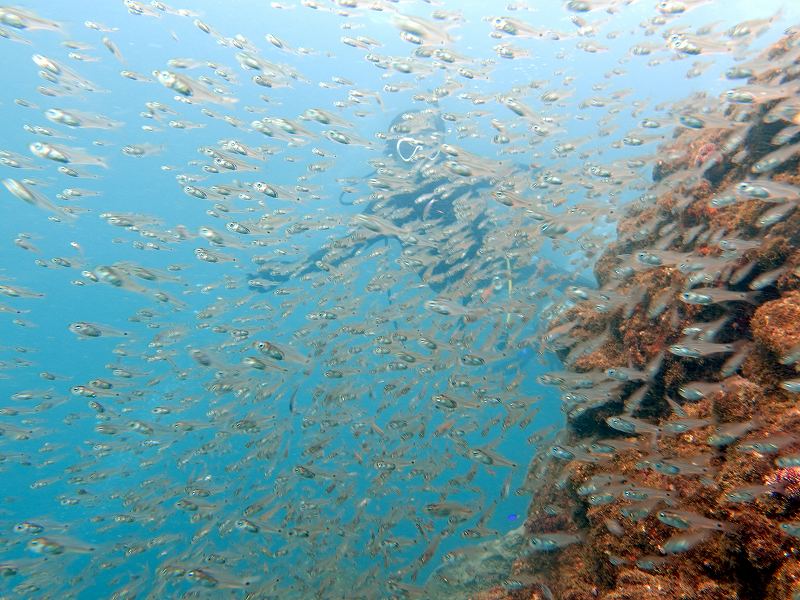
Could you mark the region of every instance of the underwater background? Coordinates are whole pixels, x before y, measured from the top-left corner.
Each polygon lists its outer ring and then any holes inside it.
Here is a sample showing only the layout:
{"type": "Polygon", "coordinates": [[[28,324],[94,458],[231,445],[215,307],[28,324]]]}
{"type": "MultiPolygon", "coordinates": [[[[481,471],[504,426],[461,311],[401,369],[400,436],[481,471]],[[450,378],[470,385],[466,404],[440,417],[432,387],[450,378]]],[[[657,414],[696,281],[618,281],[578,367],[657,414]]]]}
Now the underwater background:
{"type": "Polygon", "coordinates": [[[778,2],[578,0],[521,3],[327,0],[162,3],[74,0],[0,6],[0,208],[0,598],[606,598],[800,598],[800,453],[797,364],[800,359],[800,173],[800,6],[778,2]]]}

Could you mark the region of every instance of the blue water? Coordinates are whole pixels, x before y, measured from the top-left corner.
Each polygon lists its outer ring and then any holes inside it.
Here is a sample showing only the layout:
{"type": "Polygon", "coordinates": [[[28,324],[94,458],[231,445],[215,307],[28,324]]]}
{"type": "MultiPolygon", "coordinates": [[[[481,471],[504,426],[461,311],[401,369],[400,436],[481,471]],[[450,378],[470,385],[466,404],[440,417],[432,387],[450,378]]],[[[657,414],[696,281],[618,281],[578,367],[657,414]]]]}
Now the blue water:
{"type": "MultiPolygon", "coordinates": [[[[60,205],[75,208],[78,219],[52,220],[54,214],[0,191],[0,284],[37,291],[42,298],[1,298],[13,312],[0,313],[0,389],[6,412],[0,417],[3,495],[0,513],[0,561],[21,560],[18,574],[1,579],[3,595],[26,598],[172,598],[191,591],[210,597],[244,597],[248,588],[276,598],[393,598],[387,579],[421,586],[449,553],[474,543],[460,534],[488,514],[483,526],[502,535],[523,523],[532,490],[525,488],[526,467],[564,425],[558,390],[537,385],[536,376],[561,366],[537,341],[547,327],[542,317],[558,306],[568,285],[592,285],[591,259],[577,250],[590,234],[601,243],[613,238],[615,216],[537,248],[537,259],[551,263],[544,277],[496,274],[501,284],[484,305],[477,297],[485,287],[457,301],[492,311],[473,321],[433,313],[424,306],[439,295],[411,271],[398,268],[403,245],[395,238],[377,240],[370,250],[386,250],[387,259],[345,264],[340,272],[280,283],[291,295],[253,292],[247,284],[255,255],[282,253],[292,262],[315,253],[327,241],[345,236],[364,204],[339,204],[344,179],[354,179],[355,197],[366,198],[374,160],[387,158],[377,137],[400,113],[429,107],[413,97],[447,84],[453,73],[439,67],[417,76],[376,68],[364,54],[408,57],[416,47],[400,40],[390,12],[429,17],[433,7],[425,2],[386,3],[384,12],[362,7],[343,17],[334,2],[277,9],[264,2],[193,2],[190,8],[225,38],[239,34],[252,41],[267,60],[292,67],[303,76],[273,89],[256,86],[235,60],[236,48],[224,46],[192,24],[195,17],[131,15],[122,2],[26,2],[20,6],[61,24],[61,31],[9,29],[20,41],[0,39],[0,149],[31,158],[31,169],[2,168],[2,178],[35,179],[34,188],[60,205]],[[236,78],[223,85],[236,104],[183,104],[160,83],[131,81],[118,75],[123,68],[150,76],[175,57],[202,61],[188,76],[215,76],[208,63],[226,68],[236,78]],[[315,106],[342,116],[375,148],[338,144],[320,134],[327,127],[300,121],[317,136],[296,147],[257,133],[249,123],[264,116],[295,119],[315,106]],[[230,213],[209,214],[215,202],[185,195],[178,175],[192,175],[203,186],[261,181],[291,189],[300,182],[314,189],[300,203],[252,193],[254,200],[226,200],[230,213]],[[257,172],[204,174],[202,148],[226,139],[275,148],[257,172]],[[426,356],[411,335],[428,333],[450,348],[435,370],[386,371],[387,357],[373,353],[377,336],[395,336],[391,346],[426,356]],[[33,53],[53,58],[103,89],[58,97],[42,96],[33,53]],[[33,141],[51,141],[105,158],[108,167],[78,166],[92,178],[72,179],[27,150],[33,141]],[[94,282],[81,272],[126,261],[162,271],[176,280],[136,280],[143,293],[94,282]],[[310,359],[307,365],[260,371],[241,365],[257,339],[290,346],[310,359]],[[229,220],[254,221],[277,209],[288,210],[288,223],[310,223],[310,231],[293,237],[280,231],[238,237],[224,228],[229,220]],[[103,114],[125,125],[111,130],[63,127],[43,117],[48,107],[103,114]],[[22,521],[38,522],[66,551],[45,557],[30,551],[31,535],[13,530],[22,521]],[[110,225],[100,215],[115,212],[152,216],[154,237],[110,225]],[[100,416],[72,388],[97,378],[114,382],[110,396],[96,398],[107,410],[100,416]],[[441,500],[464,505],[472,515],[457,524],[426,513],[424,506],[441,500]],[[82,320],[127,332],[121,337],[79,338],[68,327],[82,320]],[[487,465],[468,458],[468,449],[488,447],[518,466],[487,465]],[[204,225],[238,241],[238,247],[213,248],[196,233],[204,225]],[[339,107],[350,87],[379,93],[382,101],[339,107]],[[430,399],[441,392],[467,400],[468,407],[444,413],[430,399]],[[389,293],[364,290],[378,267],[395,278],[389,293]],[[251,518],[262,530],[254,534],[234,527],[249,505],[265,503],[251,518]],[[193,252],[201,246],[236,258],[235,262],[202,263],[193,252]],[[342,44],[342,35],[372,37],[383,45],[367,51],[342,44]],[[59,202],[55,195],[66,187],[93,190],[100,195],[59,202]],[[153,100],[176,111],[159,121],[140,116],[153,100]],[[70,59],[66,39],[86,43],[91,62],[70,59]],[[130,144],[152,144],[159,152],[135,159],[120,150],[130,144]],[[463,366],[457,357],[472,350],[490,359],[482,367],[463,366]],[[308,53],[281,52],[263,39],[267,32],[308,53]],[[217,578],[215,587],[205,587],[184,574],[200,568],[217,578]],[[53,139],[26,132],[24,124],[49,127],[64,137],[53,139]],[[103,35],[113,40],[126,61],[123,66],[102,46],[103,35]],[[307,315],[324,309],[340,314],[336,321],[311,321],[307,315]],[[396,462],[398,469],[383,477],[373,465],[376,460],[396,462]],[[180,130],[167,126],[172,118],[202,124],[203,128],[180,130]],[[197,348],[212,356],[212,366],[203,368],[190,355],[197,348]],[[83,26],[88,19],[118,29],[104,34],[83,26]],[[24,232],[38,251],[24,250],[12,242],[24,232]],[[175,508],[183,497],[201,505],[196,513],[175,508]],[[419,559],[439,533],[443,536],[429,561],[419,559]],[[508,403],[534,397],[539,399],[517,413],[508,403]],[[470,388],[453,388],[450,378],[470,377],[470,388]],[[297,475],[298,464],[318,472],[312,480],[297,475]],[[229,377],[236,383],[229,393],[214,391],[229,377]],[[239,119],[238,128],[202,110],[239,119]],[[180,224],[194,236],[181,242],[175,234],[180,224]],[[235,328],[251,331],[243,342],[230,334],[235,328]],[[130,428],[138,420],[152,427],[146,434],[130,428]],[[309,163],[328,163],[324,172],[308,172],[309,163]],[[387,83],[408,86],[397,93],[382,91],[387,83]],[[175,302],[157,302],[154,291],[168,293],[175,302]],[[332,76],[351,80],[354,86],[332,84],[332,76]],[[332,368],[345,372],[341,380],[325,376],[332,368]],[[192,488],[206,489],[208,497],[189,494],[192,488]],[[443,436],[433,432],[452,419],[443,436]],[[399,548],[380,542],[400,538],[399,548]],[[241,431],[243,418],[256,427],[241,431]]],[[[488,160],[503,159],[536,173],[580,173],[589,165],[653,155],[672,129],[665,125],[645,147],[610,146],[657,108],[703,90],[712,98],[732,86],[720,75],[732,62],[730,55],[696,59],[709,65],[700,77],[685,77],[695,58],[675,60],[658,31],[651,37],[640,24],[657,13],[649,1],[584,17],[600,28],[596,38],[512,39],[530,55],[509,61],[496,56],[489,17],[508,13],[537,27],[573,31],[568,12],[556,1],[531,12],[473,2],[444,2],[440,9],[461,11],[451,48],[488,70],[486,79],[459,80],[461,87],[439,102],[438,110],[471,116],[467,133],[448,129],[444,139],[488,160]],[[488,122],[495,117],[524,135],[519,118],[495,99],[513,93],[540,114],[559,118],[556,134],[505,157],[488,122]],[[580,107],[581,101],[622,91],[616,110],[580,107]],[[553,155],[553,144],[590,136],[577,153],[553,155]],[[537,99],[546,88],[570,93],[562,105],[546,106],[537,99]],[[638,42],[661,47],[652,57],[631,56],[628,49],[638,42]],[[604,116],[615,131],[604,139],[595,133],[604,116]],[[591,54],[575,46],[589,40],[607,48],[591,54]],[[529,86],[548,79],[539,91],[529,86]]],[[[674,22],[691,29],[719,20],[718,31],[746,19],[771,17],[780,4],[740,2],[705,4],[674,22]]],[[[777,23],[751,49],[763,48],[800,15],[788,5],[777,23]]],[[[490,200],[495,234],[514,229],[513,211],[490,200]]],[[[556,214],[585,201],[585,189],[573,186],[556,214]]],[[[642,186],[622,186],[613,202],[620,206],[640,195],[642,186]]],[[[652,163],[639,174],[646,184],[652,163]]]]}

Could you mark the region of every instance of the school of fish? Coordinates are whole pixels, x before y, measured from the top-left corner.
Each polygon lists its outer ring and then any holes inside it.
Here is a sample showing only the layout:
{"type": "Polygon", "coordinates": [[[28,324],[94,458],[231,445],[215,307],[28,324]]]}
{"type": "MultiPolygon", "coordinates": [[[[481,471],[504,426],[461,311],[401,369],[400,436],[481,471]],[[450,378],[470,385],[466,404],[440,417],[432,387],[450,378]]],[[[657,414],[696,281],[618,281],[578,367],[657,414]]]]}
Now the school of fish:
{"type": "MultiPolygon", "coordinates": [[[[0,263],[0,477],[0,598],[476,598],[719,598],[735,596],[648,595],[614,595],[613,586],[644,574],[676,575],[692,551],[748,538],[748,520],[710,507],[712,496],[732,509],[769,503],[758,535],[773,536],[784,557],[800,558],[800,210],[800,28],[767,1],[759,18],[736,20],[710,0],[570,0],[547,5],[487,2],[479,8],[445,0],[289,0],[236,8],[215,19],[211,7],[176,8],[159,1],[112,0],[94,15],[89,4],[32,2],[0,8],[2,211],[0,263]],[[564,574],[593,543],[602,585],[577,593],[564,574]],[[337,47],[302,46],[316,27],[321,41],[334,34],[337,47]],[[644,72],[665,89],[636,88],[644,72]],[[760,409],[771,398],[783,412],[760,409]]],[[[800,584],[790,584],[786,598],[800,599],[800,584]]]]}

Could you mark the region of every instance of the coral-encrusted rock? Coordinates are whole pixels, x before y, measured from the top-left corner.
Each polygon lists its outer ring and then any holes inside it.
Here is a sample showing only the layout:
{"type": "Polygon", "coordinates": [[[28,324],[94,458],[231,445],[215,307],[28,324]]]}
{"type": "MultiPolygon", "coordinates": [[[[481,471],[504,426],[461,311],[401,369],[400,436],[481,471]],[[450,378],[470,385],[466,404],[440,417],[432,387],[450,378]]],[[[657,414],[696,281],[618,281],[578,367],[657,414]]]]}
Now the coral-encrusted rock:
{"type": "Polygon", "coordinates": [[[740,518],[733,521],[740,531],[742,545],[748,563],[757,571],[769,571],[775,568],[785,556],[782,547],[784,537],[773,521],[754,511],[749,511],[740,518]]]}
{"type": "Polygon", "coordinates": [[[781,356],[800,343],[800,292],[793,292],[778,299],[761,305],[756,311],[751,321],[751,325],[753,336],[756,342],[774,352],[777,356],[781,356]]]}
{"type": "Polygon", "coordinates": [[[661,157],[654,167],[653,176],[653,181],[659,181],[677,172],[700,167],[719,151],[719,144],[724,137],[725,133],[710,128],[701,131],[685,129],[676,129],[675,138],[670,144],[665,144],[660,153],[661,157]]]}
{"type": "Polygon", "coordinates": [[[767,587],[764,600],[791,600],[800,594],[800,562],[796,559],[786,561],[775,573],[767,587]]]}
{"type": "Polygon", "coordinates": [[[717,583],[701,576],[684,577],[680,574],[673,574],[669,576],[658,576],[635,570],[627,570],[620,573],[615,590],[602,596],[602,600],[738,600],[738,594],[732,588],[717,583]]]}
{"type": "MultiPolygon", "coordinates": [[[[592,302],[578,302],[552,324],[553,344],[567,371],[600,375],[612,366],[644,370],[654,357],[664,353],[660,367],[647,374],[649,381],[623,384],[582,412],[571,408],[566,431],[555,441],[577,455],[574,461],[551,462],[539,453],[540,464],[529,473],[525,489],[536,489],[524,528],[527,535],[552,532],[579,533],[583,541],[550,553],[526,553],[517,569],[547,584],[548,588],[532,586],[534,596],[568,600],[793,600],[800,597],[800,542],[781,531],[780,524],[800,519],[800,468],[775,463],[776,458],[800,453],[800,409],[796,396],[780,386],[800,369],[779,361],[800,343],[800,209],[787,214],[766,229],[758,219],[775,204],[754,199],[720,207],[709,202],[754,177],[754,165],[775,150],[774,136],[786,127],[785,120],[762,119],[780,100],[753,105],[744,139],[734,140],[730,130],[680,128],[670,143],[661,148],[653,177],[659,184],[630,205],[617,227],[618,240],[608,245],[593,267],[595,276],[612,300],[605,309],[592,302]],[[696,360],[670,354],[667,347],[684,338],[684,327],[728,318],[715,341],[746,353],[738,369],[721,371],[730,356],[714,354],[696,360]],[[688,551],[662,556],[665,541],[678,534],[657,516],[664,508],[722,522],[724,526],[688,551]],[[681,267],[704,262],[728,265],[701,285],[736,291],[761,287],[749,302],[696,305],[682,302],[680,292],[693,287],[694,274],[681,267]],[[681,387],[696,381],[724,384],[698,401],[684,401],[681,387]],[[720,235],[756,242],[737,257],[720,247],[720,235]],[[740,435],[728,446],[711,446],[708,438],[718,430],[736,430],[741,423],[740,435]],[[638,436],[608,427],[607,416],[631,419],[638,436]],[[773,440],[780,453],[747,451],[747,444],[768,443],[773,440]],[[666,259],[642,266],[639,253],[654,249],[666,259]],[[752,283],[764,274],[775,275],[774,282],[752,283]],[[681,263],[684,252],[693,258],[681,263]]],[[[761,178],[787,186],[800,186],[800,156],[795,155],[761,178]]],[[[758,83],[773,86],[800,77],[795,53],[792,68],[768,68],[758,83]]],[[[772,48],[774,60],[797,47],[798,34],[772,48]]],[[[738,107],[729,107],[731,119],[739,113],[738,107]]]]}
{"type": "Polygon", "coordinates": [[[787,368],[780,365],[771,351],[765,347],[759,345],[755,345],[742,366],[741,371],[743,377],[762,387],[774,386],[776,381],[780,381],[787,378],[787,368]]]}
{"type": "Polygon", "coordinates": [[[471,596],[472,600],[541,600],[542,596],[537,591],[527,590],[518,590],[510,591],[498,586],[471,596]]]}
{"type": "Polygon", "coordinates": [[[636,570],[627,570],[620,573],[617,583],[617,587],[614,591],[603,596],[603,600],[650,600],[671,599],[676,597],[675,582],[668,578],[655,576],[636,570]]]}
{"type": "Polygon", "coordinates": [[[726,380],[726,391],[715,395],[713,399],[713,413],[720,422],[745,421],[753,418],[756,407],[763,406],[764,395],[761,387],[741,377],[733,377],[726,380]]]}

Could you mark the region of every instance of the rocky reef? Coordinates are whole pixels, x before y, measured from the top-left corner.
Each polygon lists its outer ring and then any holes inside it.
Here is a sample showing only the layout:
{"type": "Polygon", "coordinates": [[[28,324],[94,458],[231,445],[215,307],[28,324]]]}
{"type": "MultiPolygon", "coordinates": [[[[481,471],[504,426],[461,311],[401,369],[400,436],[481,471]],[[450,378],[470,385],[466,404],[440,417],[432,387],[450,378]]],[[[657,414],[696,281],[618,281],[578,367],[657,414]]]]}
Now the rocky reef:
{"type": "Polygon", "coordinates": [[[540,481],[525,524],[527,547],[504,580],[470,597],[477,599],[640,600],[658,599],[717,600],[752,599],[783,600],[800,598],[800,388],[800,210],[800,151],[785,150],[800,140],[800,102],[797,98],[799,36],[794,33],[768,51],[767,66],[747,81],[747,90],[763,90],[764,97],[729,101],[722,126],[678,126],[671,142],[660,149],[651,192],[632,204],[618,225],[618,240],[596,261],[597,290],[573,290],[575,303],[552,323],[544,343],[561,356],[566,369],[541,381],[562,388],[567,424],[565,434],[531,466],[531,477],[540,481]]]}

